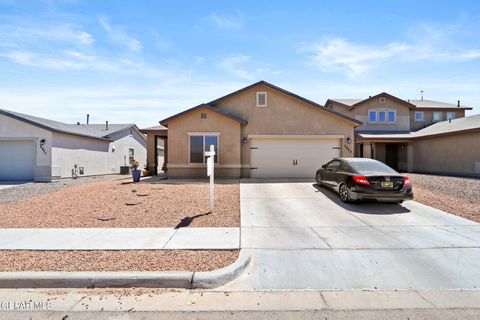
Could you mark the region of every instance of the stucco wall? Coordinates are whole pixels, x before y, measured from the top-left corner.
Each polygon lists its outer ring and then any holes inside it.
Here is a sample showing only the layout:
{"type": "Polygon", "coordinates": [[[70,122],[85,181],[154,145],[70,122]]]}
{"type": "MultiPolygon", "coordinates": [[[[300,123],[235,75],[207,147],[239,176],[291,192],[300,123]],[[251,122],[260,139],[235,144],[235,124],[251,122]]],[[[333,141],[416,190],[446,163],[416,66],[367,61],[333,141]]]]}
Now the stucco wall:
{"type": "MultiPolygon", "coordinates": [[[[433,120],[433,112],[438,110],[425,110],[420,109],[418,110],[411,110],[411,129],[412,131],[416,131],[421,129],[434,123],[433,120]],[[420,111],[424,113],[424,121],[415,121],[414,115],[416,111],[420,111]]],[[[447,112],[454,112],[455,114],[455,118],[460,118],[465,117],[465,111],[463,110],[449,110],[445,111],[446,110],[442,111],[442,121],[447,120],[446,115],[447,117],[447,112]]]]}
{"type": "Polygon", "coordinates": [[[84,176],[119,173],[120,167],[125,164],[129,165],[129,148],[134,148],[135,152],[135,159],[140,162],[139,168],[143,169],[146,164],[146,142],[135,129],[130,137],[130,130],[125,130],[109,136],[114,142],[105,141],[61,133],[53,132],[52,160],[52,175],[55,177],[72,177],[72,170],[75,166],[84,168],[84,176]],[[113,147],[115,147],[115,151],[113,153],[113,147]]]}
{"type": "Polygon", "coordinates": [[[414,140],[413,145],[413,170],[420,172],[445,173],[456,174],[464,174],[469,175],[476,174],[480,175],[480,132],[467,133],[445,136],[440,136],[414,140]],[[475,168],[477,162],[477,172],[475,168]]]}
{"type": "Polygon", "coordinates": [[[362,131],[380,131],[384,130],[389,131],[410,131],[410,114],[409,107],[396,101],[386,98],[384,103],[380,103],[378,99],[373,99],[359,105],[352,110],[355,115],[354,118],[363,122],[363,125],[357,127],[357,130],[362,131]],[[379,124],[369,123],[369,110],[376,111],[396,111],[396,123],[390,124],[387,123],[383,124],[379,124]]]}
{"type": "MultiPolygon", "coordinates": [[[[248,121],[248,125],[242,126],[241,137],[242,139],[254,134],[273,135],[327,135],[331,134],[342,135],[352,138],[352,144],[347,144],[344,139],[342,142],[342,157],[353,157],[354,135],[354,124],[339,117],[306,103],[274,90],[267,86],[260,85],[228,98],[221,101],[216,107],[240,116],[248,121]],[[267,107],[256,107],[256,92],[261,91],[267,92],[267,107]]],[[[250,138],[247,144],[241,144],[241,162],[243,167],[247,169],[250,164],[250,138]]],[[[244,176],[249,171],[244,170],[244,176]]]]}
{"type": "Polygon", "coordinates": [[[29,140],[33,141],[35,156],[34,179],[37,181],[42,181],[49,180],[51,175],[51,164],[52,154],[51,150],[52,144],[52,133],[49,131],[26,123],[0,114],[0,140],[29,140]],[[39,142],[41,139],[45,139],[44,152],[40,147],[39,142]]]}
{"type": "Polygon", "coordinates": [[[219,133],[219,163],[216,167],[216,176],[239,177],[240,167],[240,146],[241,142],[240,127],[240,123],[205,108],[202,108],[175,119],[168,123],[168,138],[169,150],[167,154],[168,160],[168,171],[169,177],[206,177],[206,164],[189,164],[189,137],[188,133],[219,133]],[[201,119],[201,113],[206,113],[206,119],[201,119]]]}

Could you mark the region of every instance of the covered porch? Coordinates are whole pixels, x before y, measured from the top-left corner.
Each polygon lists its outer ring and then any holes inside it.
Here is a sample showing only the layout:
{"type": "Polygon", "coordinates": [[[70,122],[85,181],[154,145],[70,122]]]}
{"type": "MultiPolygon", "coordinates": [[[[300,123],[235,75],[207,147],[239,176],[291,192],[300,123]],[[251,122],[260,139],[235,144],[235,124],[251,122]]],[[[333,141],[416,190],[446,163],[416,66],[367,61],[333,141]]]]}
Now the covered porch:
{"type": "Polygon", "coordinates": [[[358,157],[375,159],[384,163],[398,171],[409,172],[413,172],[413,146],[410,140],[409,134],[376,135],[374,134],[358,134],[356,138],[355,151],[355,157],[358,157]]]}
{"type": "Polygon", "coordinates": [[[146,134],[147,138],[147,168],[149,172],[153,175],[157,175],[163,172],[167,172],[167,167],[168,145],[167,141],[168,137],[168,130],[165,126],[158,125],[140,130],[142,133],[146,134]]]}

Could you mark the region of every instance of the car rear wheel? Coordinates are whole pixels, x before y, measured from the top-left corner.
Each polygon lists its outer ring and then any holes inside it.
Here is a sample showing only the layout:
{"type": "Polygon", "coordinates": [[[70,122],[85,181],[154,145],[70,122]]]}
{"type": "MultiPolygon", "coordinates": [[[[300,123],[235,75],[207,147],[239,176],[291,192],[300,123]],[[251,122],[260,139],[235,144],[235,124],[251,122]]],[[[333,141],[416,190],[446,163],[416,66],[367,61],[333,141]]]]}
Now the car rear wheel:
{"type": "Polygon", "coordinates": [[[342,202],[346,203],[351,202],[350,194],[348,188],[345,184],[341,184],[339,188],[339,196],[342,202]]]}

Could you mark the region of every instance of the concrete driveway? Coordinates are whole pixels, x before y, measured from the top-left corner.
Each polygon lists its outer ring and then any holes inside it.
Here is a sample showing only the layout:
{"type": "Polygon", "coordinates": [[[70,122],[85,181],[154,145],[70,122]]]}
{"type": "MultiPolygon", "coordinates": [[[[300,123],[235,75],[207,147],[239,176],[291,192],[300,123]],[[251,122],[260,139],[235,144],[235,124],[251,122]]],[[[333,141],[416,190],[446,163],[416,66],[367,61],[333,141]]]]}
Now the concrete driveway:
{"type": "Polygon", "coordinates": [[[237,279],[221,289],[225,290],[312,289],[414,289],[474,289],[480,287],[480,225],[470,221],[412,201],[406,202],[402,205],[377,203],[343,204],[333,192],[308,182],[276,181],[264,182],[247,179],[241,186],[241,247],[252,255],[252,262],[245,272],[237,279]]]}

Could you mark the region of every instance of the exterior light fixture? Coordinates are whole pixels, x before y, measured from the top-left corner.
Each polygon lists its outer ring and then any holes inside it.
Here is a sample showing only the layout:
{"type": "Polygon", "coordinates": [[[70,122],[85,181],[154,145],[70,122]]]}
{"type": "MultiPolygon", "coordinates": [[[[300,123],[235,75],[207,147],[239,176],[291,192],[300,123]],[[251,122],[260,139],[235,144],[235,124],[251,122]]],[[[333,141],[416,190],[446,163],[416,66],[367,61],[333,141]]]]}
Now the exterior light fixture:
{"type": "Polygon", "coordinates": [[[243,140],[242,140],[244,144],[247,144],[248,141],[247,138],[243,138],[243,140]]]}
{"type": "Polygon", "coordinates": [[[346,140],[349,145],[352,141],[351,137],[347,137],[346,140]]]}
{"type": "Polygon", "coordinates": [[[40,143],[40,147],[43,148],[46,143],[46,140],[44,139],[42,139],[38,142],[40,143]]]}

